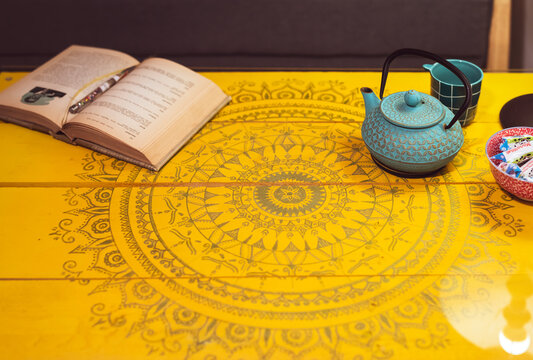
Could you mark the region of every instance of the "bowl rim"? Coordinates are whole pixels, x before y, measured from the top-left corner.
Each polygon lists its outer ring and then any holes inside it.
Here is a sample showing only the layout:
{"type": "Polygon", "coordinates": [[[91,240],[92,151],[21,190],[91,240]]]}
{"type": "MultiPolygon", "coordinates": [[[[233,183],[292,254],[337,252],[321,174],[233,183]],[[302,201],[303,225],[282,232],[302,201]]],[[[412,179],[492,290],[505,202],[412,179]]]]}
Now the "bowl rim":
{"type": "Polygon", "coordinates": [[[488,148],[489,144],[492,140],[495,137],[502,132],[514,129],[530,129],[531,131],[531,135],[533,135],[533,127],[523,126],[516,126],[518,127],[513,127],[502,129],[498,131],[492,135],[490,137],[487,141],[485,147],[485,155],[489,162],[492,168],[496,169],[499,172],[507,177],[529,185],[529,186],[533,186],[533,182],[521,179],[508,174],[502,170],[491,160],[489,155],[488,154],[488,148]]]}

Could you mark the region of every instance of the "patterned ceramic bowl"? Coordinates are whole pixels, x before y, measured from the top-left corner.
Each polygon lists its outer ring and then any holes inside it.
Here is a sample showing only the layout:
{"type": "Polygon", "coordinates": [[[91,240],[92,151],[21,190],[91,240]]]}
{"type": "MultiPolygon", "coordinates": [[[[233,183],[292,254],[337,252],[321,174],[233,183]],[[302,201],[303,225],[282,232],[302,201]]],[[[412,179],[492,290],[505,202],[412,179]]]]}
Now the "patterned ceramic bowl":
{"type": "Polygon", "coordinates": [[[502,141],[502,137],[506,136],[529,135],[533,135],[533,127],[515,127],[502,130],[496,133],[487,141],[486,148],[486,155],[489,161],[491,171],[498,184],[505,190],[519,198],[528,201],[533,201],[533,182],[530,182],[516,178],[511,175],[507,174],[496,166],[489,158],[501,152],[499,146],[502,141]]]}

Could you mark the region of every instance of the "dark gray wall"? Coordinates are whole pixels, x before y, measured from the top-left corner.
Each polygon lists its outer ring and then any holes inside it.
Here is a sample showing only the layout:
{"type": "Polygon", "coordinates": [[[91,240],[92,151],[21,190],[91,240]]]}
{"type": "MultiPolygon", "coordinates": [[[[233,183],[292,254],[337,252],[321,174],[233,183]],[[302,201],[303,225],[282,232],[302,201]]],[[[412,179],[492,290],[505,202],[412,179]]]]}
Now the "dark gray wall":
{"type": "Polygon", "coordinates": [[[523,66],[529,69],[533,69],[533,1],[528,1],[526,5],[525,11],[524,13],[526,18],[524,30],[524,40],[523,38],[524,46],[524,61],[523,66]]]}
{"type": "Polygon", "coordinates": [[[511,43],[511,50],[510,67],[513,69],[526,69],[533,70],[533,0],[512,0],[512,20],[511,43]]]}
{"type": "MultiPolygon", "coordinates": [[[[3,0],[0,29],[0,67],[39,65],[71,44],[105,47],[121,50],[139,58],[159,56],[168,58],[194,68],[210,67],[339,68],[380,68],[386,55],[399,48],[412,47],[432,51],[444,57],[470,60],[485,67],[490,19],[492,12],[492,0],[160,0],[99,0],[83,1],[61,0],[3,0]]],[[[392,65],[402,67],[418,67],[423,61],[407,58],[401,58],[392,65]]]]}

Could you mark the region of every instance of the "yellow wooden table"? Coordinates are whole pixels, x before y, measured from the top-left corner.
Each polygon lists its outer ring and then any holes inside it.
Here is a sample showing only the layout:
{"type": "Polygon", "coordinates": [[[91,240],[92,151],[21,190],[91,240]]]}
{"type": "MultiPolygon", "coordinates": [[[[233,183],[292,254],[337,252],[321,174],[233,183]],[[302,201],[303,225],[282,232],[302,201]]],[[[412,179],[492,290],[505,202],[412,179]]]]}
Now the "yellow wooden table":
{"type": "MultiPolygon", "coordinates": [[[[234,99],[210,122],[157,174],[10,124],[0,123],[0,359],[271,359],[508,359],[509,352],[524,353],[520,358],[532,358],[528,340],[533,332],[530,313],[533,308],[532,259],[533,251],[533,206],[503,192],[491,176],[483,150],[489,136],[500,129],[498,114],[506,100],[532,91],[533,74],[485,74],[476,122],[464,129],[465,143],[455,161],[430,178],[406,179],[387,174],[374,164],[359,134],[365,111],[359,87],[379,88],[379,73],[270,73],[206,73],[234,99]]],[[[413,88],[429,94],[428,73],[392,73],[387,84],[390,93],[413,88]]],[[[1,73],[0,87],[4,88],[25,74],[1,73]]]]}

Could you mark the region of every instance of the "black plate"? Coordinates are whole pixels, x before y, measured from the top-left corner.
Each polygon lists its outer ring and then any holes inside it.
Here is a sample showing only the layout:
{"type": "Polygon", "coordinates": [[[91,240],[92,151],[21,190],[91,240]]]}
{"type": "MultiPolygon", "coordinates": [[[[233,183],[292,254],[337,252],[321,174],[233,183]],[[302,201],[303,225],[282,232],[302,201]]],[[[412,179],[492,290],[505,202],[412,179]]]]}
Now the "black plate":
{"type": "Polygon", "coordinates": [[[522,126],[533,127],[533,94],[529,94],[520,96],[509,101],[503,106],[500,112],[500,121],[503,128],[517,127],[522,126]]]}

